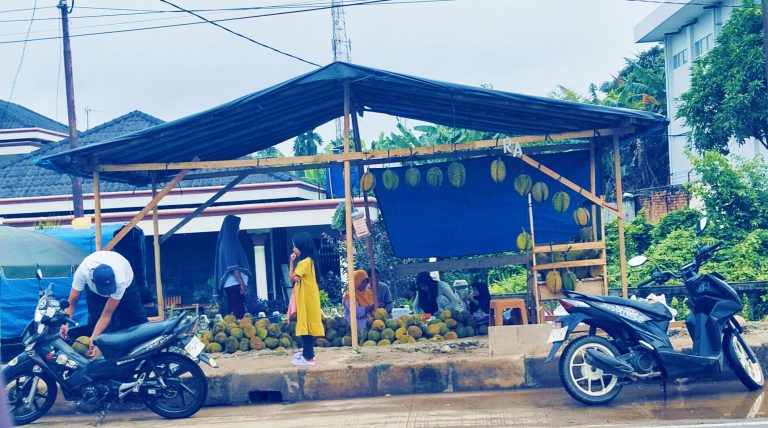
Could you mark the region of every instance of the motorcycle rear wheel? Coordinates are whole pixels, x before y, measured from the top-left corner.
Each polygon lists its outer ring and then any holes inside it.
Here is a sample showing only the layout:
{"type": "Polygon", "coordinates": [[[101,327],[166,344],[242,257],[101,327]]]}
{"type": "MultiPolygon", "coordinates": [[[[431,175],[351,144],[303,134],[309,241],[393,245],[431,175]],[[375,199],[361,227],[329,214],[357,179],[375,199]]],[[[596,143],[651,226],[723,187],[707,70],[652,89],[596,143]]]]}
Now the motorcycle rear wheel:
{"type": "Polygon", "coordinates": [[[570,342],[561,355],[559,367],[559,371],[561,382],[566,390],[574,399],[588,405],[595,405],[604,404],[614,399],[622,389],[617,376],[608,374],[588,364],[585,357],[587,349],[595,349],[612,356],[620,355],[618,349],[608,340],[602,337],[590,335],[577,338],[570,342]]]}
{"type": "Polygon", "coordinates": [[[17,374],[7,379],[6,386],[4,390],[8,405],[8,409],[13,421],[14,425],[25,425],[34,422],[45,414],[53,405],[57,397],[58,387],[54,378],[48,374],[43,372],[37,374],[29,370],[17,374]],[[36,389],[31,402],[25,404],[25,401],[29,396],[34,386],[36,389]],[[37,385],[34,384],[37,378],[37,385]]]}
{"type": "Polygon", "coordinates": [[[198,411],[204,403],[207,395],[207,379],[201,368],[193,361],[187,357],[173,352],[163,352],[152,358],[155,369],[149,370],[146,374],[146,380],[151,381],[161,376],[167,387],[158,391],[158,396],[145,401],[148,408],[160,416],[170,419],[176,419],[189,417],[198,411]]]}
{"type": "Polygon", "coordinates": [[[741,382],[750,390],[757,390],[762,388],[764,384],[764,374],[759,360],[752,362],[749,358],[748,352],[743,346],[741,341],[734,332],[727,332],[724,337],[723,342],[723,346],[726,360],[741,382]]]}

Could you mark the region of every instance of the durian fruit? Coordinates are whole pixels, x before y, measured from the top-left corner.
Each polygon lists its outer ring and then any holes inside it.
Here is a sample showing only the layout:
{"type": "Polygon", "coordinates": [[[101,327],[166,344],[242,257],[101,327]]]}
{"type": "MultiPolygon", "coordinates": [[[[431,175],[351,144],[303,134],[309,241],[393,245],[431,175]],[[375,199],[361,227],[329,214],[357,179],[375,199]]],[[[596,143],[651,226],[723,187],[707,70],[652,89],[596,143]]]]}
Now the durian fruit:
{"type": "Polygon", "coordinates": [[[251,318],[245,317],[240,320],[239,319],[238,326],[242,329],[243,329],[247,326],[253,326],[251,318]]]}
{"type": "Polygon", "coordinates": [[[531,235],[526,232],[521,232],[517,237],[516,242],[518,249],[522,251],[531,251],[533,244],[531,237],[531,235]]]}
{"type": "Polygon", "coordinates": [[[245,337],[249,339],[253,338],[256,334],[256,328],[252,325],[248,325],[243,328],[243,333],[245,337]]]}
{"type": "Polygon", "coordinates": [[[561,289],[563,284],[562,279],[560,273],[556,270],[552,270],[547,273],[546,278],[546,285],[549,290],[553,293],[558,293],[561,289]]]}
{"type": "Polygon", "coordinates": [[[371,340],[377,342],[381,339],[381,332],[372,329],[368,331],[367,336],[368,340],[371,340]]]}
{"type": "Polygon", "coordinates": [[[419,184],[421,176],[419,169],[414,167],[411,167],[405,171],[405,179],[407,184],[411,187],[415,187],[419,184]]]}
{"type": "Polygon", "coordinates": [[[286,337],[281,337],[283,338],[279,339],[279,346],[281,346],[285,348],[289,348],[292,346],[292,342],[290,338],[286,337]]]}
{"type": "Polygon", "coordinates": [[[447,340],[457,340],[458,338],[457,333],[453,332],[449,332],[445,334],[444,339],[447,340]]]}
{"type": "Polygon", "coordinates": [[[444,321],[448,319],[452,318],[452,313],[451,311],[446,309],[441,312],[440,311],[439,317],[441,321],[444,321]]]}
{"type": "Polygon", "coordinates": [[[363,191],[367,192],[371,190],[375,187],[376,181],[374,174],[367,172],[361,176],[360,181],[360,187],[363,191]]]}
{"type": "Polygon", "coordinates": [[[377,319],[373,321],[371,327],[372,329],[380,332],[381,331],[385,328],[385,322],[379,319],[377,319]]]}
{"type": "Polygon", "coordinates": [[[399,185],[399,177],[396,171],[391,169],[386,169],[382,174],[382,182],[384,186],[387,190],[395,190],[399,185]]]}
{"type": "Polygon", "coordinates": [[[407,331],[407,335],[409,335],[417,339],[421,337],[423,332],[422,333],[422,329],[415,325],[413,326],[408,327],[407,331]]]}
{"type": "Polygon", "coordinates": [[[390,340],[391,341],[395,339],[395,332],[393,329],[389,328],[385,328],[382,332],[381,337],[384,339],[390,340]]]}
{"type": "Polygon", "coordinates": [[[590,220],[590,216],[589,212],[586,208],[580,207],[575,210],[573,214],[573,218],[577,225],[582,226],[586,226],[590,220]]]}
{"type": "Polygon", "coordinates": [[[377,346],[377,342],[372,340],[368,340],[364,342],[362,346],[364,347],[368,347],[377,346]]]}
{"type": "Polygon", "coordinates": [[[416,343],[416,339],[413,337],[408,335],[404,335],[398,342],[401,344],[409,344],[416,343]]]}
{"type": "Polygon", "coordinates": [[[514,185],[515,189],[519,195],[524,196],[530,192],[532,185],[532,181],[530,176],[526,174],[520,174],[515,180],[514,185]]]}
{"type": "Polygon", "coordinates": [[[445,325],[450,329],[454,329],[457,327],[458,323],[458,321],[454,319],[450,318],[445,320],[445,325]]]}
{"type": "Polygon", "coordinates": [[[237,321],[236,317],[230,313],[223,318],[223,322],[226,324],[235,324],[237,321]]]}
{"type": "Polygon", "coordinates": [[[386,309],[382,307],[382,308],[375,309],[374,316],[376,320],[380,320],[384,322],[388,319],[388,315],[389,315],[386,309]]]}
{"type": "Polygon", "coordinates": [[[261,350],[265,348],[265,344],[264,343],[260,337],[256,336],[256,337],[251,338],[249,342],[251,350],[257,350],[255,351],[261,350]]]}
{"type": "Polygon", "coordinates": [[[218,333],[214,336],[214,340],[217,344],[218,343],[223,346],[225,344],[227,337],[226,333],[220,332],[222,333],[218,333]]]}
{"type": "Polygon", "coordinates": [[[268,337],[268,333],[266,329],[262,327],[256,329],[256,336],[264,340],[268,337]]]}
{"type": "Polygon", "coordinates": [[[279,342],[278,338],[272,337],[267,337],[264,341],[265,346],[269,349],[274,349],[278,346],[279,342]]]}
{"type": "Polygon", "coordinates": [[[603,277],[603,266],[599,265],[595,266],[591,266],[589,270],[591,278],[603,277]]]}
{"type": "Polygon", "coordinates": [[[451,185],[457,188],[459,188],[463,186],[466,180],[466,170],[464,166],[459,162],[452,162],[448,167],[447,171],[448,173],[448,179],[451,185]]]}
{"type": "Polygon", "coordinates": [[[395,331],[395,335],[396,339],[400,339],[404,336],[408,334],[406,328],[402,327],[400,327],[395,331]]]}
{"type": "Polygon", "coordinates": [[[222,351],[222,347],[219,343],[213,342],[214,343],[209,343],[206,347],[206,352],[211,353],[217,353],[222,351]]]}
{"type": "MultiPolygon", "coordinates": [[[[465,330],[466,336],[466,337],[470,337],[475,335],[475,331],[474,327],[470,326],[467,326],[465,330]]],[[[486,333],[487,335],[487,332],[486,333]]]]}
{"type": "Polygon", "coordinates": [[[428,184],[434,187],[441,187],[443,180],[443,173],[441,169],[437,166],[433,166],[427,171],[427,175],[426,179],[428,184]]]}
{"type": "Polygon", "coordinates": [[[377,344],[377,346],[383,346],[390,345],[391,343],[391,341],[387,339],[381,339],[377,344]]]}
{"type": "Polygon", "coordinates": [[[442,336],[438,334],[439,335],[435,335],[430,338],[430,341],[437,342],[441,342],[445,340],[442,336]]]}
{"type": "Polygon", "coordinates": [[[227,353],[233,353],[237,350],[239,345],[239,341],[234,337],[230,337],[226,339],[224,346],[224,351],[227,353]]]}
{"type": "Polygon", "coordinates": [[[488,335],[488,325],[482,324],[484,325],[479,326],[478,329],[477,334],[480,335],[488,335]]]}
{"type": "Polygon", "coordinates": [[[352,344],[352,340],[350,336],[343,336],[341,342],[343,347],[344,346],[351,346],[352,344]]]}
{"type": "Polygon", "coordinates": [[[577,280],[576,274],[569,270],[566,270],[565,274],[562,275],[562,288],[569,291],[573,291],[575,289],[575,285],[578,279],[577,280]]]}
{"type": "Polygon", "coordinates": [[[432,337],[440,334],[440,326],[439,324],[436,324],[428,326],[427,333],[427,337],[432,337]]]}
{"type": "Polygon", "coordinates": [[[236,327],[231,329],[230,333],[230,337],[233,337],[238,340],[238,341],[244,337],[244,333],[242,329],[236,327]]]}
{"type": "Polygon", "coordinates": [[[90,343],[90,337],[86,336],[81,336],[73,343],[72,348],[75,349],[79,354],[86,355],[89,349],[90,343]]]}
{"type": "Polygon", "coordinates": [[[568,193],[563,191],[559,191],[553,195],[552,199],[552,203],[555,211],[560,212],[564,212],[568,209],[570,202],[570,197],[568,193]]]}
{"type": "Polygon", "coordinates": [[[504,181],[506,177],[506,166],[504,162],[501,158],[498,158],[491,163],[490,172],[493,182],[500,183],[504,181]]]}
{"type": "Polygon", "coordinates": [[[541,182],[536,182],[538,183],[534,184],[531,190],[531,194],[534,200],[538,202],[542,202],[548,199],[549,191],[548,187],[545,183],[541,182]]]}
{"type": "Polygon", "coordinates": [[[239,342],[238,350],[246,352],[250,350],[250,346],[249,339],[245,338],[242,338],[239,342]]]}
{"type": "Polygon", "coordinates": [[[332,345],[331,344],[327,339],[323,338],[317,338],[315,341],[315,345],[319,347],[329,347],[332,345]]]}

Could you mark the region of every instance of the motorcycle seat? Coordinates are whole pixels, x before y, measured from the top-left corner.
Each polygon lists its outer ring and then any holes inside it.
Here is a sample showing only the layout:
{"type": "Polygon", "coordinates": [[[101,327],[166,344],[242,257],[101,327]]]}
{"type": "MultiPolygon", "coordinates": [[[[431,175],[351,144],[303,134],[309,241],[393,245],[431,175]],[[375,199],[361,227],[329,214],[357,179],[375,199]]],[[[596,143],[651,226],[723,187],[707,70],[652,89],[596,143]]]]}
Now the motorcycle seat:
{"type": "Polygon", "coordinates": [[[612,296],[605,296],[587,295],[579,293],[571,292],[571,294],[576,294],[587,300],[596,301],[634,308],[655,319],[672,320],[673,317],[667,307],[659,303],[651,303],[641,300],[635,300],[612,296]]]}
{"type": "Polygon", "coordinates": [[[111,333],[105,333],[100,335],[95,339],[94,343],[102,352],[105,356],[113,354],[118,350],[127,350],[162,334],[168,327],[178,323],[181,319],[181,317],[161,321],[144,323],[126,329],[111,333]]]}

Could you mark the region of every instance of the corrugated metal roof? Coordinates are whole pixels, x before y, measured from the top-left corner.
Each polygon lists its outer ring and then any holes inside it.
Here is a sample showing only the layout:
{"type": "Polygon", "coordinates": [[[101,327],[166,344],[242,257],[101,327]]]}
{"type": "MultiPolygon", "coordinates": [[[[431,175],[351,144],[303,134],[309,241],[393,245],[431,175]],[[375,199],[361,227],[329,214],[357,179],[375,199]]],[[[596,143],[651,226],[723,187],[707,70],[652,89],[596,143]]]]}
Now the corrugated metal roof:
{"type": "Polygon", "coordinates": [[[67,126],[17,104],[0,99],[0,129],[33,128],[38,128],[66,134],[69,131],[67,126]]]}
{"type": "MultiPolygon", "coordinates": [[[[97,158],[99,164],[123,164],[189,161],[196,157],[202,161],[234,159],[273,146],[343,115],[343,94],[345,81],[349,86],[357,111],[369,111],[461,128],[513,135],[545,134],[632,126],[639,132],[666,127],[666,118],[647,112],[590,105],[441,82],[336,61],[325,67],[203,112],[104,142],[46,157],[40,161],[43,166],[62,172],[86,176],[91,174],[86,170],[97,158]]],[[[134,173],[102,173],[104,179],[141,183],[146,182],[146,175],[134,173]]]]}

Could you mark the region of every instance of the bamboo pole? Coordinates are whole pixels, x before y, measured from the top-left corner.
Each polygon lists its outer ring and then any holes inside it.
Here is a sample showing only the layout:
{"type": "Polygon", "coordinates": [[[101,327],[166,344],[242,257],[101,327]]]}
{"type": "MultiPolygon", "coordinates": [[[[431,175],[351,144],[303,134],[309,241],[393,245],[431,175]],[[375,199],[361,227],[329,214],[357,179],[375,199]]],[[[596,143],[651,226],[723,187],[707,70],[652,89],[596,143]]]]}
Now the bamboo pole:
{"type": "Polygon", "coordinates": [[[146,214],[156,206],[160,201],[164,197],[185,177],[190,170],[182,170],[149,202],[147,206],[146,206],[123,227],[120,231],[103,249],[107,251],[111,250],[137,223],[143,219],[146,214]]]}
{"type": "MultiPolygon", "coordinates": [[[[356,299],[356,288],[354,282],[354,256],[352,222],[351,215],[352,209],[350,160],[344,160],[345,209],[346,243],[349,302],[352,348],[358,348],[357,312],[356,299]]],[[[350,149],[349,131],[350,127],[350,92],[348,82],[344,82],[344,154],[350,154],[350,149]]]]}
{"type": "Polygon", "coordinates": [[[458,145],[448,144],[403,149],[381,150],[376,151],[334,154],[323,154],[308,156],[280,158],[230,160],[214,161],[201,161],[158,163],[145,163],[121,165],[117,164],[104,164],[94,167],[99,171],[123,172],[136,171],[199,169],[200,168],[225,168],[309,165],[333,162],[356,161],[370,161],[378,159],[394,160],[398,158],[411,158],[421,155],[429,155],[443,153],[447,155],[464,151],[478,151],[490,149],[502,149],[506,145],[537,143],[547,141],[556,141],[572,139],[585,139],[594,137],[596,131],[602,136],[625,135],[633,133],[635,128],[610,128],[606,129],[572,132],[544,135],[536,135],[513,137],[503,139],[486,140],[464,143],[458,145]]]}
{"type": "MultiPolygon", "coordinates": [[[[160,245],[159,234],[159,215],[157,203],[153,208],[153,242],[154,250],[155,272],[156,286],[157,300],[158,316],[160,320],[165,319],[164,308],[164,300],[161,273],[160,245]]],[[[153,175],[152,184],[152,193],[154,199],[157,194],[157,185],[155,177],[153,175]]]]}
{"type": "MultiPolygon", "coordinates": [[[[603,291],[605,295],[608,295],[608,278],[607,255],[607,249],[605,243],[606,238],[605,233],[605,223],[606,222],[602,221],[603,217],[602,208],[600,208],[601,240],[603,244],[602,255],[604,261],[603,282],[603,291]]],[[[601,199],[604,199],[605,195],[601,195],[601,199]]]]}
{"type": "Polygon", "coordinates": [[[617,220],[619,243],[619,248],[622,294],[624,298],[628,298],[628,284],[627,267],[626,252],[624,230],[623,207],[623,195],[621,169],[620,150],[620,145],[619,136],[613,136],[613,142],[615,177],[616,203],[619,210],[622,215],[618,216],[617,220]]]}
{"type": "MultiPolygon", "coordinates": [[[[596,194],[596,169],[595,138],[591,138],[590,141],[590,190],[592,194],[596,194]]],[[[597,241],[597,227],[595,222],[597,221],[597,205],[592,205],[592,221],[593,241],[597,241]]]]}
{"type": "MultiPolygon", "coordinates": [[[[373,236],[371,232],[366,238],[368,261],[369,259],[370,283],[374,298],[375,309],[379,308],[378,294],[377,293],[378,279],[376,274],[375,259],[375,255],[373,243],[373,236]]],[[[357,113],[351,115],[352,125],[352,129],[354,138],[355,148],[357,152],[361,152],[362,150],[357,113]]],[[[372,230],[372,225],[367,192],[363,191],[361,187],[363,199],[364,210],[366,218],[366,223],[369,229],[372,230]]]]}
{"type": "Polygon", "coordinates": [[[94,170],[93,175],[93,182],[94,204],[95,230],[95,246],[97,251],[101,250],[102,241],[101,220],[101,200],[100,193],[99,172],[94,170]]]}

